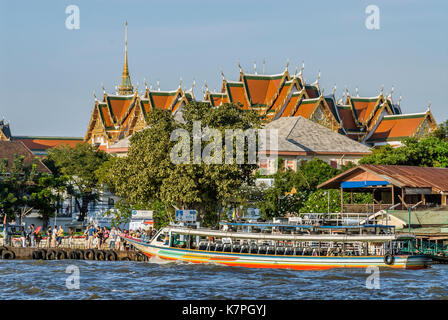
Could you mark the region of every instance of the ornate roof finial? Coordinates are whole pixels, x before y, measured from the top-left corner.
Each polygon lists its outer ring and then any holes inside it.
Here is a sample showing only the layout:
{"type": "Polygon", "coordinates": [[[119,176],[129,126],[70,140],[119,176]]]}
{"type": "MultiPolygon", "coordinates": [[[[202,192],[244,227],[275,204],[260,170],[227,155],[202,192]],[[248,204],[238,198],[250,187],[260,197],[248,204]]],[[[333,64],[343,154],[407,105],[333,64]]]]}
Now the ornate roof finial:
{"type": "Polygon", "coordinates": [[[182,77],[180,77],[179,88],[183,87],[182,86],[182,77]]]}
{"type": "Polygon", "coordinates": [[[394,85],[392,85],[391,92],[390,91],[390,95],[391,97],[394,91],[394,85]]]}
{"type": "Polygon", "coordinates": [[[265,74],[265,59],[263,59],[262,64],[262,74],[265,74]]]}
{"type": "Polygon", "coordinates": [[[139,82],[137,82],[136,85],[136,92],[138,93],[139,86],[139,82]]]}
{"type": "Polygon", "coordinates": [[[94,89],[93,94],[93,95],[95,99],[95,101],[97,101],[97,97],[94,89]]]}
{"type": "Polygon", "coordinates": [[[159,92],[160,90],[160,82],[161,81],[157,80],[157,86],[159,92]]]}
{"type": "Polygon", "coordinates": [[[317,82],[318,84],[321,76],[321,73],[319,69],[317,78],[317,82]]]}
{"type": "Polygon", "coordinates": [[[289,58],[287,58],[286,67],[285,66],[285,71],[288,71],[289,63],[290,63],[289,58]]]}
{"type": "Polygon", "coordinates": [[[303,74],[304,66],[305,68],[304,61],[302,61],[302,65],[300,71],[300,76],[304,75],[303,74]]]}
{"type": "Polygon", "coordinates": [[[430,108],[432,103],[430,100],[429,103],[427,107],[427,111],[425,112],[430,112],[430,108]]]}
{"type": "Polygon", "coordinates": [[[206,91],[210,91],[209,90],[206,80],[204,82],[204,86],[206,90],[206,91]]]}
{"type": "Polygon", "coordinates": [[[323,88],[319,91],[321,91],[321,96],[325,95],[324,94],[325,89],[323,88]]]}
{"type": "Polygon", "coordinates": [[[254,74],[257,74],[256,65],[256,61],[254,61],[254,74]]]}
{"type": "Polygon", "coordinates": [[[105,91],[104,85],[105,84],[101,83],[102,91],[103,89],[103,94],[106,94],[106,89],[105,91]]]}
{"type": "Polygon", "coordinates": [[[195,86],[196,82],[194,78],[193,80],[191,88],[192,93],[195,86]]]}
{"type": "Polygon", "coordinates": [[[125,58],[122,77],[121,78],[121,82],[119,86],[118,87],[118,94],[122,95],[131,94],[133,93],[133,89],[130,78],[128,66],[127,49],[127,20],[125,23],[125,58]]]}
{"type": "Polygon", "coordinates": [[[399,105],[397,106],[400,106],[402,98],[402,96],[400,96],[397,104],[399,105]]]}
{"type": "Polygon", "coordinates": [[[223,80],[227,80],[225,78],[225,75],[224,75],[222,67],[221,66],[220,72],[223,79],[223,80]]]}
{"type": "Polygon", "coordinates": [[[242,67],[241,66],[239,58],[238,61],[238,65],[240,73],[243,73],[242,67]]]}
{"type": "Polygon", "coordinates": [[[380,91],[380,94],[383,95],[384,85],[385,84],[383,84],[380,91]]]}
{"type": "Polygon", "coordinates": [[[357,86],[355,89],[355,91],[358,98],[359,96],[359,91],[357,86]]]}
{"type": "Polygon", "coordinates": [[[337,84],[335,84],[332,90],[332,92],[333,96],[334,96],[336,92],[336,87],[337,89],[336,85],[337,84]]]}
{"type": "Polygon", "coordinates": [[[147,86],[146,78],[144,78],[144,81],[145,89],[148,89],[148,84],[147,86]]]}
{"type": "Polygon", "coordinates": [[[294,74],[294,78],[296,78],[298,73],[298,66],[296,66],[295,73],[294,74]]]}

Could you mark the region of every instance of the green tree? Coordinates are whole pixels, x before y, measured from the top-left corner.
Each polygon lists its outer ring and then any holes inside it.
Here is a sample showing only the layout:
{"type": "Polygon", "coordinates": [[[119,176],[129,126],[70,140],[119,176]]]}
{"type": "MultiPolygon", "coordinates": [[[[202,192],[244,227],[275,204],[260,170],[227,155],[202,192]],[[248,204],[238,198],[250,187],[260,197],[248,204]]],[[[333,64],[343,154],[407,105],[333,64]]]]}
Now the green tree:
{"type": "Polygon", "coordinates": [[[364,164],[402,165],[430,167],[448,167],[448,140],[442,140],[434,136],[427,136],[420,139],[414,138],[407,138],[403,140],[403,145],[396,148],[386,145],[377,149],[373,149],[372,154],[361,159],[359,163],[364,164]]]}
{"type": "MultiPolygon", "coordinates": [[[[215,224],[218,210],[230,203],[235,204],[240,202],[238,190],[242,185],[251,183],[253,178],[252,171],[256,168],[256,164],[210,164],[200,163],[176,164],[171,161],[170,154],[177,142],[170,139],[172,132],[176,129],[182,129],[189,133],[189,137],[193,136],[194,121],[201,121],[201,128],[209,127],[217,129],[223,134],[225,129],[240,129],[245,130],[259,126],[260,121],[258,116],[253,112],[244,111],[231,104],[224,105],[219,108],[210,108],[209,104],[192,102],[184,107],[183,112],[184,123],[176,122],[169,111],[155,109],[150,112],[147,119],[148,127],[134,135],[131,139],[131,144],[127,156],[106,165],[110,166],[103,171],[101,180],[110,186],[121,197],[133,206],[139,205],[149,210],[154,204],[165,218],[160,220],[166,222],[174,208],[183,209],[197,209],[204,224],[215,224]]],[[[225,145],[224,141],[202,142],[201,151],[211,143],[220,144],[222,148],[222,159],[224,159],[225,145]]],[[[190,159],[194,159],[190,153],[190,159]]]]}
{"type": "Polygon", "coordinates": [[[8,169],[7,161],[3,160],[0,166],[0,211],[11,219],[18,215],[20,220],[25,215],[33,210],[37,211],[46,224],[49,218],[55,215],[58,201],[62,198],[57,191],[63,189],[65,184],[64,178],[56,178],[51,174],[37,172],[37,168],[36,161],[30,165],[24,165],[24,156],[15,156],[11,168],[8,169]]]}
{"type": "Polygon", "coordinates": [[[103,187],[99,182],[97,171],[109,158],[107,154],[101,150],[97,150],[91,145],[83,143],[79,143],[74,148],[64,145],[50,150],[45,163],[54,173],[56,177],[60,177],[65,176],[67,183],[66,187],[67,193],[73,196],[80,210],[80,215],[79,220],[83,221],[87,213],[89,203],[95,201],[98,196],[98,192],[103,187]]]}

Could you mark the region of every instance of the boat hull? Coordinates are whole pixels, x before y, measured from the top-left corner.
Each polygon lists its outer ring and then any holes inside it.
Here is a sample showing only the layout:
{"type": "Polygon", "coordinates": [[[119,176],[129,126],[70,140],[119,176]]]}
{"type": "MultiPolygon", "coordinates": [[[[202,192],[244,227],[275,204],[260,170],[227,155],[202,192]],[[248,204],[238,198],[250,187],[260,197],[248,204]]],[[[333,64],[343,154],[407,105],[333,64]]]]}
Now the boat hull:
{"type": "Polygon", "coordinates": [[[238,253],[222,252],[218,252],[199,250],[156,246],[133,239],[123,238],[148,257],[156,256],[162,259],[176,261],[176,260],[194,263],[205,263],[252,268],[288,269],[297,270],[324,270],[334,268],[365,268],[371,266],[406,269],[420,269],[430,267],[432,261],[429,257],[422,255],[398,255],[394,257],[393,263],[389,265],[385,263],[383,256],[292,256],[238,253]]]}

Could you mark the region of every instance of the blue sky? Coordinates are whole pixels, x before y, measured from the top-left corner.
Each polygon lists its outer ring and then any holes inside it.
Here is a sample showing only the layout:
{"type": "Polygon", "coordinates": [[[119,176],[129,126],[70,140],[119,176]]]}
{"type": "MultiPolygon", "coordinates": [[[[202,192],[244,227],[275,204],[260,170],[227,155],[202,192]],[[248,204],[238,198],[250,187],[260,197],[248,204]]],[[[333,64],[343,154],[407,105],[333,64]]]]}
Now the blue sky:
{"type": "Polygon", "coordinates": [[[309,82],[313,82],[321,70],[321,84],[328,94],[336,83],[338,98],[342,93],[346,84],[353,95],[357,86],[361,97],[377,95],[382,85],[386,94],[395,86],[394,98],[403,97],[401,105],[404,113],[424,112],[430,100],[431,108],[438,124],[448,118],[448,1],[358,1],[194,1],[105,1],[12,1],[0,0],[0,116],[10,120],[13,135],[27,135],[84,136],[94,103],[93,90],[99,98],[102,93],[101,82],[111,94],[119,83],[123,65],[124,47],[124,21],[128,21],[128,46],[129,66],[132,82],[142,90],[144,77],[155,89],[158,79],[162,90],[176,89],[181,77],[186,88],[196,79],[196,97],[202,97],[201,88],[205,79],[210,89],[220,89],[222,68],[227,79],[236,80],[238,76],[238,59],[246,72],[253,72],[254,60],[260,73],[264,58],[266,74],[282,73],[289,58],[291,74],[305,60],[304,78],[309,82]],[[369,30],[365,27],[366,7],[372,3],[380,8],[380,30],[369,30]],[[80,30],[69,30],[65,28],[66,7],[73,4],[80,8],[80,30]]]}

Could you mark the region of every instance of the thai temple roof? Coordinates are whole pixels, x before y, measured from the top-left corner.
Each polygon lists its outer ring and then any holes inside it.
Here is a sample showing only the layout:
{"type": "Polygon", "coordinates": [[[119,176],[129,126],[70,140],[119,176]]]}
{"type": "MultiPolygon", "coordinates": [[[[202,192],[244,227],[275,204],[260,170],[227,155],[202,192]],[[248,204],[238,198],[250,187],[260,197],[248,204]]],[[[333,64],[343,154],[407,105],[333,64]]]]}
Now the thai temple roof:
{"type": "MultiPolygon", "coordinates": [[[[315,82],[307,82],[303,75],[304,65],[292,75],[288,74],[288,62],[283,72],[272,74],[265,74],[263,65],[263,73],[258,75],[255,64],[253,73],[244,72],[240,64],[237,79],[227,79],[221,70],[222,83],[220,92],[211,92],[206,85],[203,100],[209,103],[212,109],[227,103],[235,104],[244,110],[253,110],[261,116],[265,124],[283,117],[300,116],[313,121],[352,139],[370,146],[391,141],[400,140],[404,137],[415,136],[435,129],[437,126],[431,113],[425,113],[427,125],[421,122],[423,116],[408,115],[402,114],[400,102],[394,103],[392,99],[393,88],[388,96],[383,96],[383,87],[377,95],[360,97],[356,88],[356,96],[350,94],[346,88],[346,98],[335,99],[335,86],[331,95],[323,96],[324,90],[320,85],[320,71],[315,82]]],[[[95,144],[105,144],[110,145],[146,127],[146,115],[154,108],[168,110],[175,114],[177,119],[181,119],[182,107],[194,99],[193,88],[189,91],[183,90],[181,83],[177,89],[161,92],[158,82],[158,90],[148,89],[145,82],[146,90],[142,96],[132,86],[128,67],[127,44],[127,22],[125,28],[125,56],[120,86],[115,94],[105,93],[101,102],[96,99],[85,140],[95,144]]]]}

